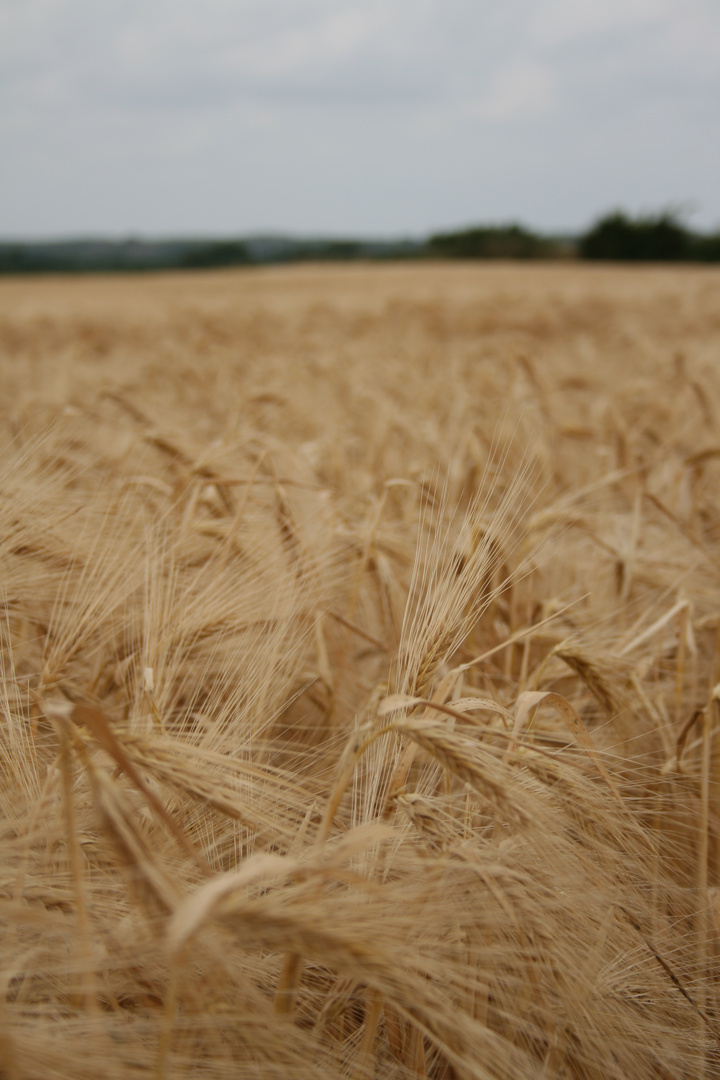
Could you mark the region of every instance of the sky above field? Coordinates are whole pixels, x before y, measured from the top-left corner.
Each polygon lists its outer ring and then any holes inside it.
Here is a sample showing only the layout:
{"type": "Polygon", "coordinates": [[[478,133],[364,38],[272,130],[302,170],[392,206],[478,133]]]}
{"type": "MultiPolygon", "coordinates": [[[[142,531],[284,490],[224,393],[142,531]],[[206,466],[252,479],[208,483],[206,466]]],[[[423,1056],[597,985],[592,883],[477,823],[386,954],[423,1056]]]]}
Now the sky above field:
{"type": "Polygon", "coordinates": [[[263,231],[378,236],[421,235],[441,229],[515,220],[548,232],[585,228],[599,213],[620,206],[635,214],[682,206],[694,228],[720,227],[720,2],[714,0],[311,0],[1,0],[0,22],[0,237],[50,237],[88,235],[244,234],[263,231]]]}

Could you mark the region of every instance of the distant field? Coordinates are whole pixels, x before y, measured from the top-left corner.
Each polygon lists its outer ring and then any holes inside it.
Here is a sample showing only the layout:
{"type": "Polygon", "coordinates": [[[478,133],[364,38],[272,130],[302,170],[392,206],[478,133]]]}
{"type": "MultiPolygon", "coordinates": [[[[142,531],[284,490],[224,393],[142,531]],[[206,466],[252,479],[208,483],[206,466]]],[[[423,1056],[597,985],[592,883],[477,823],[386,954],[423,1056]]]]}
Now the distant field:
{"type": "Polygon", "coordinates": [[[712,1078],[720,1073],[720,277],[718,269],[425,263],[272,268],[165,275],[0,280],[0,797],[0,1076],[9,1080],[124,1078],[296,1080],[712,1078]]]}

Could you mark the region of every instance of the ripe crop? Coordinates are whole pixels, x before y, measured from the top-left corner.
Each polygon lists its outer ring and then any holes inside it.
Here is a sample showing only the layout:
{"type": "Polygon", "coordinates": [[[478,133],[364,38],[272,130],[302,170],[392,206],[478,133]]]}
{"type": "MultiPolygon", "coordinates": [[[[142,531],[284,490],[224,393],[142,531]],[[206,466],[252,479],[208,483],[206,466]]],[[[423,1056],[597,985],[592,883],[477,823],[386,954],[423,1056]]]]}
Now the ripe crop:
{"type": "Polygon", "coordinates": [[[717,270],[424,265],[226,271],[140,278],[8,279],[0,284],[0,663],[0,1074],[9,1080],[366,1078],[635,1080],[716,1076],[720,1065],[720,689],[720,283],[717,270]]]}

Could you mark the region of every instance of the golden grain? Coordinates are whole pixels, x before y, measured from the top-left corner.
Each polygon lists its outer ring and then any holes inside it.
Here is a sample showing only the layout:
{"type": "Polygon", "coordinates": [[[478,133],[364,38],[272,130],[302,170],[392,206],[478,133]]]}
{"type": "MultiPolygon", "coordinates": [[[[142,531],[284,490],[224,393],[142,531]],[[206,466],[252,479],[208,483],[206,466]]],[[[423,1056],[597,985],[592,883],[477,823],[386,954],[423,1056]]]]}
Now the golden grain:
{"type": "Polygon", "coordinates": [[[197,1080],[367,1080],[465,1080],[710,1078],[720,1070],[720,714],[719,382],[720,280],[715,269],[390,265],[0,282],[0,931],[0,1074],[12,1080],[197,1080]]]}

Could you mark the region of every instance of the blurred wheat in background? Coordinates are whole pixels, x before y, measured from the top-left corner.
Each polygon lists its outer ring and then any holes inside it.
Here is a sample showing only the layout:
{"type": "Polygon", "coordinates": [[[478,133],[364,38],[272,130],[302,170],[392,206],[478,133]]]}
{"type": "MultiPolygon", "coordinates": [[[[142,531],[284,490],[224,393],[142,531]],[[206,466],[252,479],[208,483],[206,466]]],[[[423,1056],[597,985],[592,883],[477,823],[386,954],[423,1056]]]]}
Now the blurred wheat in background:
{"type": "Polygon", "coordinates": [[[255,270],[133,279],[7,280],[1,284],[0,751],[0,1074],[8,1080],[419,1078],[663,1078],[715,1077],[720,1069],[720,750],[716,685],[720,680],[720,281],[716,270],[426,265],[255,270]]]}

